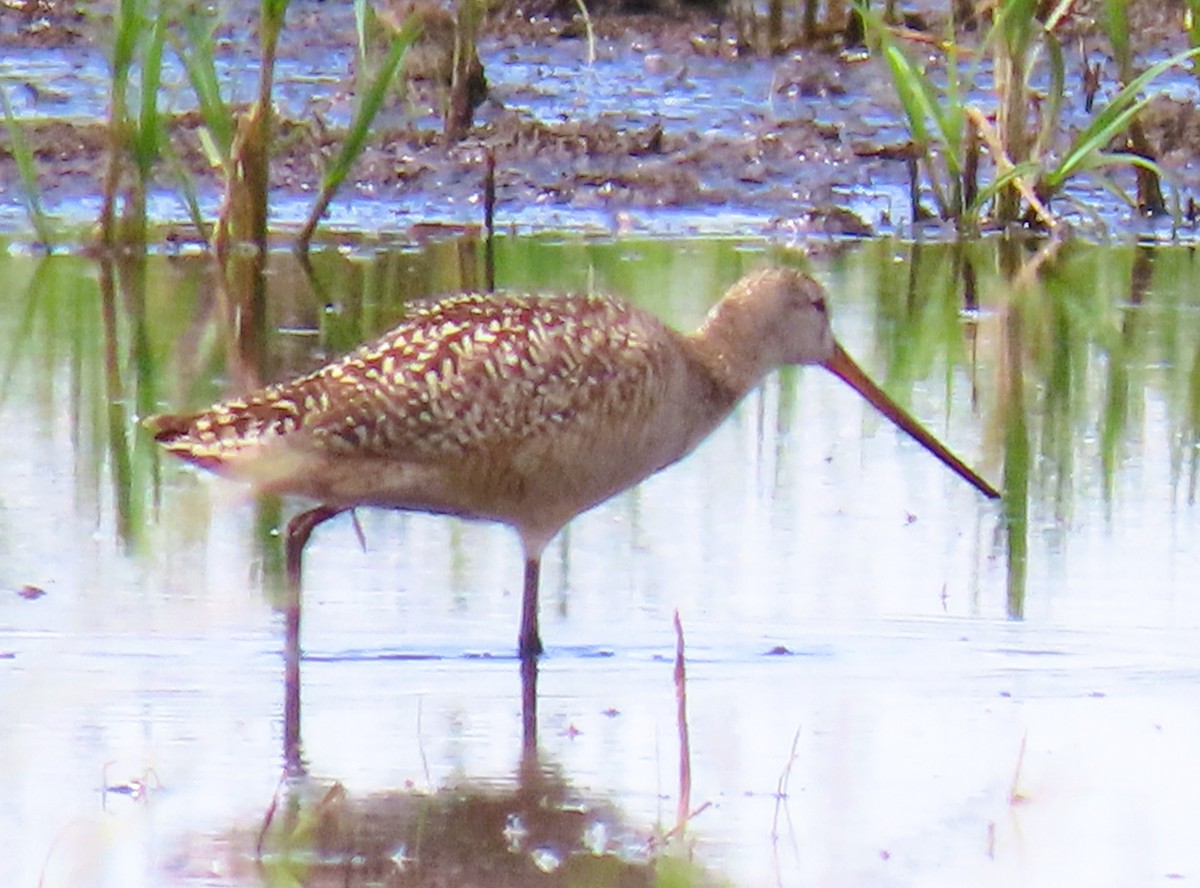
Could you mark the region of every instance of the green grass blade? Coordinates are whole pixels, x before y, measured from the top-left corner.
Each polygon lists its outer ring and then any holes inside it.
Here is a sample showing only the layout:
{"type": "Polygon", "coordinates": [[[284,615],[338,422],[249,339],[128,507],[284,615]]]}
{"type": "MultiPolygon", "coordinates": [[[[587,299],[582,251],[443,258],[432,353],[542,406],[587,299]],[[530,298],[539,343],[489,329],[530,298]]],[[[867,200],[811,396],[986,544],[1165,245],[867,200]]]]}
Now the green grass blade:
{"type": "Polygon", "coordinates": [[[176,53],[185,70],[196,97],[205,127],[211,138],[209,143],[216,150],[210,153],[210,160],[223,165],[229,160],[235,129],[233,113],[222,95],[215,65],[215,54],[212,37],[217,22],[208,20],[203,13],[189,9],[180,19],[187,39],[187,50],[179,39],[173,42],[176,53]]]}
{"type": "Polygon", "coordinates": [[[367,55],[367,36],[368,18],[372,10],[367,0],[354,0],[353,6],[355,19],[355,26],[357,41],[358,56],[360,63],[367,55]]]}
{"type": "Polygon", "coordinates": [[[337,187],[344,179],[360,154],[370,132],[370,128],[383,102],[407,51],[420,35],[423,24],[418,16],[410,16],[392,42],[387,57],[367,88],[352,120],[340,150],[323,177],[323,187],[337,187]]]}
{"type": "Polygon", "coordinates": [[[885,45],[883,53],[891,73],[895,90],[908,122],[910,133],[915,141],[923,145],[930,141],[926,124],[928,104],[924,101],[924,92],[920,87],[920,80],[923,76],[896,45],[885,45]]]}
{"type": "Polygon", "coordinates": [[[997,15],[997,24],[1000,30],[1000,34],[1013,58],[1023,58],[1030,45],[1037,21],[1036,16],[1037,0],[1003,0],[997,15]]]}
{"type": "Polygon", "coordinates": [[[1042,106],[1041,120],[1038,132],[1030,156],[1035,160],[1044,156],[1051,140],[1058,134],[1062,105],[1065,93],[1065,60],[1060,42],[1054,34],[1048,31],[1044,35],[1044,44],[1047,54],[1047,63],[1050,75],[1050,84],[1042,106]]]}
{"type": "Polygon", "coordinates": [[[369,134],[371,125],[380,108],[408,50],[419,36],[423,28],[423,23],[419,15],[410,15],[392,41],[387,57],[367,87],[338,153],[323,175],[321,191],[296,242],[296,251],[305,253],[316,227],[336,192],[359,156],[369,134]]]}
{"type": "Polygon", "coordinates": [[[27,214],[40,242],[49,249],[54,241],[52,227],[42,207],[39,195],[35,162],[20,123],[16,118],[10,101],[6,84],[0,82],[0,101],[3,105],[6,126],[11,150],[17,167],[20,180],[23,200],[26,206],[27,214]]]}
{"type": "Polygon", "coordinates": [[[1126,8],[1127,0],[1105,0],[1104,5],[1103,25],[1113,50],[1114,58],[1118,64],[1118,68],[1123,79],[1130,69],[1132,58],[1129,39],[1129,29],[1126,8]]]}
{"type": "Polygon", "coordinates": [[[999,175],[993,180],[979,190],[971,209],[977,211],[1006,187],[1018,179],[1023,179],[1028,182],[1033,180],[1039,172],[1039,166],[1035,161],[1029,160],[1012,166],[999,175]]]}
{"type": "Polygon", "coordinates": [[[161,82],[162,65],[168,18],[166,4],[160,3],[158,14],[141,65],[141,88],[139,121],[133,145],[135,160],[143,180],[150,178],[152,166],[161,154],[162,125],[158,107],[158,101],[161,82]]]}
{"type": "Polygon", "coordinates": [[[1096,116],[1085,130],[1078,135],[1071,149],[1056,168],[1047,174],[1046,181],[1055,191],[1073,174],[1084,167],[1090,155],[1101,151],[1118,135],[1124,132],[1133,118],[1149,100],[1149,96],[1138,98],[1143,89],[1170,68],[1182,65],[1200,54],[1198,47],[1177,54],[1153,65],[1136,78],[1130,81],[1096,116]]]}
{"type": "Polygon", "coordinates": [[[1088,178],[1121,203],[1131,208],[1135,208],[1135,202],[1129,195],[1126,190],[1122,189],[1100,166],[1090,171],[1088,178]]]}
{"type": "MultiPolygon", "coordinates": [[[[944,40],[946,48],[945,54],[946,86],[944,91],[947,110],[954,109],[962,109],[965,104],[962,87],[963,83],[967,83],[969,92],[970,80],[964,81],[962,75],[959,56],[959,46],[951,26],[947,30],[944,40]]],[[[958,122],[960,126],[958,133],[962,132],[961,128],[962,118],[958,122]]]]}
{"type": "Polygon", "coordinates": [[[945,150],[948,170],[955,178],[959,175],[961,143],[965,117],[962,104],[950,101],[945,97],[939,96],[937,88],[930,79],[922,72],[917,84],[921,93],[921,106],[934,125],[937,138],[945,150]]]}
{"type": "Polygon", "coordinates": [[[222,146],[217,143],[212,132],[206,125],[199,129],[197,135],[201,145],[201,149],[211,168],[221,170],[228,177],[232,161],[232,143],[222,146]]]}
{"type": "Polygon", "coordinates": [[[596,60],[596,43],[592,20],[584,0],[575,0],[576,6],[582,16],[586,32],[588,49],[587,58],[587,63],[589,67],[593,66],[596,60]]]}
{"type": "Polygon", "coordinates": [[[119,0],[116,11],[112,61],[112,68],[114,84],[114,93],[119,92],[123,100],[128,77],[137,49],[138,41],[144,27],[143,0],[119,0]]]}
{"type": "Polygon", "coordinates": [[[923,70],[913,63],[900,47],[880,15],[859,2],[856,6],[874,37],[878,40],[913,140],[924,148],[933,140],[941,145],[948,172],[956,179],[960,174],[960,158],[965,119],[963,104],[958,100],[959,84],[957,73],[956,53],[952,49],[948,67],[949,86],[943,95],[923,70]]]}
{"type": "Polygon", "coordinates": [[[290,2],[290,0],[264,0],[262,8],[264,12],[272,22],[282,24],[283,19],[290,2]]]}
{"type": "MultiPolygon", "coordinates": [[[[1118,166],[1127,166],[1143,168],[1154,174],[1160,181],[1173,182],[1165,168],[1153,159],[1130,152],[1098,152],[1090,158],[1086,169],[1094,174],[1098,170],[1118,166]]],[[[1177,225],[1182,223],[1182,214],[1178,190],[1173,185],[1170,190],[1172,195],[1172,214],[1177,225]]],[[[1132,205],[1127,195],[1123,195],[1123,201],[1132,205]]]]}
{"type": "Polygon", "coordinates": [[[260,7],[261,13],[261,24],[260,43],[265,47],[273,47],[284,24],[286,13],[290,0],[263,0],[260,7]]]}
{"type": "MultiPolygon", "coordinates": [[[[1190,46],[1195,47],[1200,46],[1200,0],[1185,0],[1185,26],[1188,36],[1190,46]]],[[[1200,64],[1193,58],[1192,69],[1194,74],[1200,75],[1200,64]]]]}
{"type": "Polygon", "coordinates": [[[125,151],[129,146],[125,135],[128,124],[128,87],[130,74],[136,53],[139,36],[142,29],[141,0],[118,0],[114,14],[111,63],[110,110],[109,118],[110,134],[119,147],[119,151],[125,151]]]}
{"type": "Polygon", "coordinates": [[[204,219],[200,206],[195,180],[191,172],[174,151],[168,145],[164,152],[168,166],[175,178],[189,218],[203,240],[207,243],[211,243],[209,226],[204,219]]]}

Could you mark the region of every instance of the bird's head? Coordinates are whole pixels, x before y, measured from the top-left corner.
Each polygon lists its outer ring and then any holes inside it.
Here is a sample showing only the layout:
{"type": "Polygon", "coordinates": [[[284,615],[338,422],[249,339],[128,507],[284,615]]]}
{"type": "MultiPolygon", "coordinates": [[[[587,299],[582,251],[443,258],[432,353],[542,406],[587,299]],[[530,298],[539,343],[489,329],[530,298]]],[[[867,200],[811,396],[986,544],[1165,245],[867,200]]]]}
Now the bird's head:
{"type": "Polygon", "coordinates": [[[812,278],[796,269],[773,267],[746,276],[735,284],[710,314],[708,327],[719,327],[741,344],[753,343],[755,352],[764,372],[774,367],[790,364],[824,364],[833,357],[836,347],[830,324],[825,289],[812,278]]]}
{"type": "Polygon", "coordinates": [[[964,479],[991,499],[1000,496],[993,486],[968,467],[871,380],[836,341],[831,328],[825,291],[819,283],[795,269],[770,268],[748,275],[733,286],[713,310],[701,331],[721,358],[727,378],[743,392],[770,370],[786,364],[819,364],[847,383],[873,406],[964,479]]]}

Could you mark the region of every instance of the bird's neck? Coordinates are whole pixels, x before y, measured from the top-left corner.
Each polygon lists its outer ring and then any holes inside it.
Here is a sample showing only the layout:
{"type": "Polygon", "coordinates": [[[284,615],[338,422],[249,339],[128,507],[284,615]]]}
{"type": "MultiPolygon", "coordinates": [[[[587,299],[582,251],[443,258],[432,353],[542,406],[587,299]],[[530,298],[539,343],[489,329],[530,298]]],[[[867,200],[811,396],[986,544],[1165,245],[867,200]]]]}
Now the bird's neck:
{"type": "Polygon", "coordinates": [[[748,328],[745,315],[737,312],[722,311],[720,307],[709,316],[701,327],[689,336],[692,353],[704,365],[715,384],[727,394],[731,407],[759,383],[773,365],[759,346],[760,337],[757,331],[748,328]]]}

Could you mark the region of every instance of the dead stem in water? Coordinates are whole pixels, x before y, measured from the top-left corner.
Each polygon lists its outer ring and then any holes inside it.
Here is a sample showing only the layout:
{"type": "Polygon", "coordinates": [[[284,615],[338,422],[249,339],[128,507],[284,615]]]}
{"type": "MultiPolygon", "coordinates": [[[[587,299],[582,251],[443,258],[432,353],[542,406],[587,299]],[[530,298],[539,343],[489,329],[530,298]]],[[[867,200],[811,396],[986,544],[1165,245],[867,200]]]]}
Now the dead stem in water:
{"type": "Polygon", "coordinates": [[[793,737],[788,759],[778,780],[775,796],[776,801],[771,833],[772,843],[777,842],[779,837],[778,826],[780,811],[783,803],[788,797],[788,785],[793,765],[797,759],[797,747],[802,728],[798,726],[793,737]]]}
{"type": "Polygon", "coordinates": [[[1023,733],[1020,743],[1013,775],[1009,789],[1009,804],[1013,806],[1025,803],[1030,798],[1019,790],[1019,786],[1025,753],[1026,751],[1027,733],[1023,733]]]}
{"type": "Polygon", "coordinates": [[[684,639],[681,620],[677,609],[674,613],[674,624],[676,635],[676,651],[674,677],[677,705],[677,721],[680,744],[680,781],[676,823],[675,830],[682,832],[688,817],[690,806],[691,772],[690,767],[690,745],[687,720],[686,703],[686,679],[684,659],[684,639]]]}

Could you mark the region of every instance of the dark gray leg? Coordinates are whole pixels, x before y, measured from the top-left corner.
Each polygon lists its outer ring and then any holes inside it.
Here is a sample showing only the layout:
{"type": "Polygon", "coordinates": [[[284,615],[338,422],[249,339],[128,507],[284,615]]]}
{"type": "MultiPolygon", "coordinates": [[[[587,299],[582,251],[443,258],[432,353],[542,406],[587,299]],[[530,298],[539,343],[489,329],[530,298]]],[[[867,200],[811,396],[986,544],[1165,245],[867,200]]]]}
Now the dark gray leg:
{"type": "Polygon", "coordinates": [[[540,566],[540,556],[526,559],[522,608],[522,616],[518,647],[519,656],[523,660],[535,659],[543,653],[543,646],[540,638],[538,624],[538,593],[540,566]]]}
{"type": "Polygon", "coordinates": [[[287,773],[298,776],[304,772],[300,744],[300,663],[301,583],[303,550],[315,528],[344,510],[326,506],[319,506],[293,517],[288,524],[285,535],[285,558],[287,582],[287,600],[285,616],[285,644],[284,653],[285,675],[284,760],[287,773]]]}

